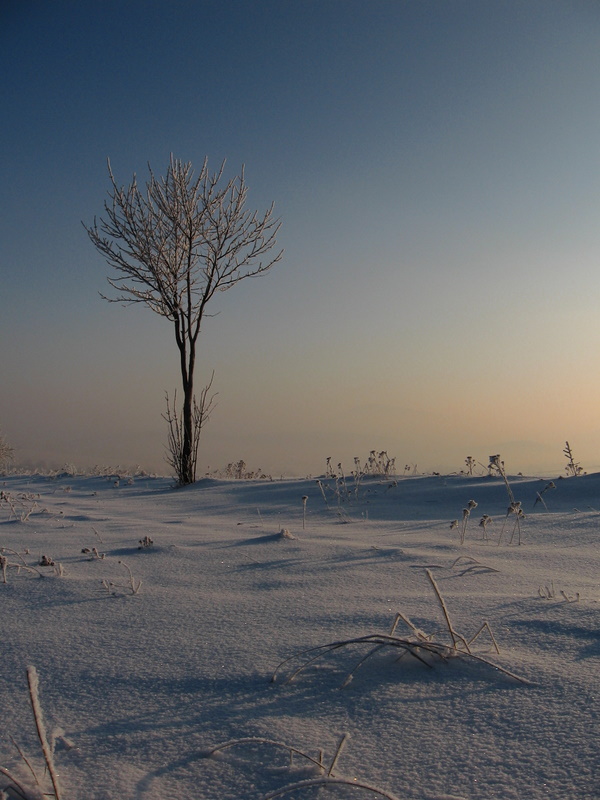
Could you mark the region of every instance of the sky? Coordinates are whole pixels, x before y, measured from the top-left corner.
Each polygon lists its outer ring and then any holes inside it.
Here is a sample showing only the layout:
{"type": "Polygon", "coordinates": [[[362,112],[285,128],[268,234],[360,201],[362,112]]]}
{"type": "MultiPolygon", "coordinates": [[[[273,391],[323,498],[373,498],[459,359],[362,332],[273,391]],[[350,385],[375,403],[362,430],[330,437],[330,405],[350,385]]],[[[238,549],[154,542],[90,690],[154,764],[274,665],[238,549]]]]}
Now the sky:
{"type": "Polygon", "coordinates": [[[0,386],[0,428],[23,466],[137,465],[165,474],[165,395],[179,386],[178,355],[170,323],[146,308],[106,303],[108,268],[82,227],[101,215],[108,187],[107,157],[120,185],[166,169],[170,156],[216,168],[226,159],[226,175],[233,176],[245,165],[249,207],[263,212],[274,201],[284,258],[269,274],[216,297],[201,335],[196,384],[204,386],[213,370],[218,404],[200,443],[199,473],[238,461],[273,474],[319,474],[328,456],[349,468],[376,448],[421,471],[460,471],[468,454],[485,464],[490,454],[501,453],[509,471],[563,471],[566,439],[586,471],[600,470],[600,269],[600,4],[591,0],[368,0],[243,0],[47,2],[6,0],[0,12],[1,129],[0,324],[3,364],[0,386]]]}

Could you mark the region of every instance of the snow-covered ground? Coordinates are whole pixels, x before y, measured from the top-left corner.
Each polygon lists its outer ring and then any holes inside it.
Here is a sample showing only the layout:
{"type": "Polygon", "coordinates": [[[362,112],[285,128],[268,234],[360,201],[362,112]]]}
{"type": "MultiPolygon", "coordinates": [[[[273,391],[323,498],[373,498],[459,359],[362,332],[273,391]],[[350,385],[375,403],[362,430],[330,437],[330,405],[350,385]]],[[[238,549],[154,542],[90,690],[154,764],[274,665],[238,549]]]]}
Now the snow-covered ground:
{"type": "MultiPolygon", "coordinates": [[[[280,796],[299,798],[467,798],[471,800],[583,800],[600,797],[600,474],[559,480],[533,505],[548,480],[517,477],[509,481],[524,511],[520,543],[501,478],[450,476],[368,479],[338,506],[333,480],[323,480],[328,506],[316,480],[242,481],[205,479],[190,488],[174,490],[170,479],[93,477],[12,475],[0,480],[0,543],[8,560],[5,583],[0,582],[0,762],[30,793],[52,790],[44,768],[27,689],[27,667],[37,668],[48,736],[55,730],[54,759],[64,800],[257,800],[302,781],[308,784],[280,796]],[[343,680],[377,642],[348,644],[323,655],[285,683],[302,658],[288,662],[272,677],[280,662],[311,647],[389,632],[398,611],[448,649],[432,652],[383,645],[357,669],[346,687],[343,680]],[[500,650],[498,654],[486,628],[470,646],[472,659],[459,637],[452,643],[436,586],[455,632],[469,640],[487,620],[500,650]],[[32,763],[43,786],[38,790],[15,742],[32,763]],[[282,744],[324,762],[324,772],[302,755],[291,757],[282,744]],[[461,546],[463,508],[475,500],[461,546]],[[339,741],[349,735],[325,785],[339,741]],[[232,746],[210,755],[216,745],[246,738],[232,746]],[[485,513],[493,518],[486,530],[477,524],[485,513]],[[15,567],[24,563],[45,576],[15,567]],[[39,567],[42,555],[56,563],[39,567]],[[138,549],[145,536],[154,544],[138,549]]],[[[415,641],[416,633],[400,619],[395,640],[415,641]]]]}

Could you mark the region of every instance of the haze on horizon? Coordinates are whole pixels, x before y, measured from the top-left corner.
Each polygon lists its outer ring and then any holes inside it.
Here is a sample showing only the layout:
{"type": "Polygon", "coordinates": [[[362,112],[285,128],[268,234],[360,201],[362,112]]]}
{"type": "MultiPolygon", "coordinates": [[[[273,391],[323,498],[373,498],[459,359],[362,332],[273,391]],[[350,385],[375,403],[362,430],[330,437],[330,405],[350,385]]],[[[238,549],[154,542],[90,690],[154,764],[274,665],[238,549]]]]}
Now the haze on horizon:
{"type": "Polygon", "coordinates": [[[490,453],[501,453],[509,471],[561,473],[566,463],[561,450],[568,439],[585,471],[600,470],[599,372],[600,334],[600,7],[596,2],[563,0],[500,1],[262,0],[251,4],[229,0],[47,3],[9,0],[0,15],[3,129],[0,325],[4,375],[0,384],[0,426],[22,465],[135,465],[164,473],[164,394],[179,384],[177,353],[170,324],[145,309],[105,303],[107,269],[80,225],[101,214],[108,186],[107,156],[120,183],[146,179],[148,163],[162,175],[171,153],[200,167],[205,155],[215,170],[224,158],[229,176],[245,165],[250,207],[262,211],[273,201],[283,224],[278,241],[286,255],[270,274],[219,296],[201,335],[198,386],[214,371],[218,405],[201,441],[199,474],[243,458],[250,468],[277,474],[319,474],[328,456],[348,468],[375,448],[423,471],[458,471],[469,454],[485,464],[490,453]]]}

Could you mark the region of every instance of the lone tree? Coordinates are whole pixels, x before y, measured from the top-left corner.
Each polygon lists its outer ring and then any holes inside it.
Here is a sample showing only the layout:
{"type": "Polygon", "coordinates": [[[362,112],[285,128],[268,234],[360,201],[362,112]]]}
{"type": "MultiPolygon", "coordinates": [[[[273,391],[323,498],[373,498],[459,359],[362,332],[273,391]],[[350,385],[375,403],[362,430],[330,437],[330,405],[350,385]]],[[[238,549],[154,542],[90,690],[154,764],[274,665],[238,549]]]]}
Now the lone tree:
{"type": "Polygon", "coordinates": [[[195,176],[191,163],[184,163],[171,156],[166,176],[157,178],[149,166],[149,177],[144,190],[139,188],[135,174],[129,186],[118,187],[108,161],[111,188],[104,204],[105,216],[85,227],[92,242],[116,273],[108,282],[118,294],[113,297],[102,296],[110,302],[141,303],[172,322],[179,354],[184,406],[178,411],[175,396],[172,407],[168,397],[165,418],[169,424],[168,461],[175,470],[180,486],[195,482],[200,432],[212,409],[214,397],[209,397],[212,381],[203,389],[198,403],[194,393],[194,374],[198,338],[208,305],[217,292],[227,291],[244,279],[261,275],[282,258],[283,250],[272,258],[271,254],[281,222],[273,217],[273,204],[262,216],[246,208],[247,189],[243,166],[240,174],[228,181],[223,178],[224,162],[218,172],[210,174],[206,158],[199,174],[195,176]]]}

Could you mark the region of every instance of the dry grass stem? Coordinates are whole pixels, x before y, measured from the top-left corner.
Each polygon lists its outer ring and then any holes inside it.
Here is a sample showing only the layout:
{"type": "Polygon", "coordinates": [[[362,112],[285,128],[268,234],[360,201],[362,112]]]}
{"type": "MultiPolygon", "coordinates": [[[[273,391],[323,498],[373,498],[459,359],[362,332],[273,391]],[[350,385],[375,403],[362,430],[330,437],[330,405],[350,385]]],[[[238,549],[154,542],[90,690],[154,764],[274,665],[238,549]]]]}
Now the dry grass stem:
{"type": "Polygon", "coordinates": [[[128,574],[129,580],[129,587],[131,591],[132,595],[136,595],[139,591],[142,584],[141,580],[136,581],[133,576],[132,572],[128,565],[120,559],[118,563],[122,565],[126,570],[128,574]]]}
{"type": "Polygon", "coordinates": [[[271,792],[263,797],[263,800],[268,800],[286,795],[305,788],[318,787],[330,788],[334,786],[345,785],[363,789],[388,800],[399,800],[396,796],[387,791],[355,779],[348,779],[335,776],[335,769],[346,743],[350,737],[348,733],[344,733],[340,740],[328,769],[324,762],[323,750],[319,750],[317,759],[291,745],[265,738],[257,737],[250,737],[231,740],[213,747],[205,754],[209,758],[216,753],[232,747],[255,744],[272,746],[286,750],[290,756],[290,767],[294,755],[300,756],[319,769],[320,777],[298,781],[271,792]]]}
{"type": "Polygon", "coordinates": [[[40,784],[34,769],[31,763],[22,749],[11,734],[10,739],[13,744],[19,755],[29,770],[36,784],[39,786],[40,784]]]}
{"type": "Polygon", "coordinates": [[[39,680],[37,671],[34,666],[27,666],[27,675],[30,699],[37,732],[44,758],[53,787],[56,800],[61,800],[61,793],[59,788],[58,777],[55,768],[52,750],[48,742],[41,705],[39,699],[39,680]]]}
{"type": "Polygon", "coordinates": [[[26,790],[14,776],[5,768],[0,766],[0,775],[4,775],[10,782],[9,786],[5,786],[3,790],[5,792],[12,790],[14,795],[18,796],[19,800],[28,800],[29,796],[26,790]]]}
{"type": "Polygon", "coordinates": [[[461,575],[465,575],[467,573],[472,571],[477,572],[481,571],[486,572],[493,572],[497,573],[501,571],[499,570],[483,564],[472,557],[460,556],[452,563],[451,568],[454,569],[462,569],[461,575]]]}
{"type": "Polygon", "coordinates": [[[470,652],[468,645],[463,637],[454,630],[449,615],[445,602],[434,578],[430,570],[426,568],[426,573],[433,588],[441,608],[444,615],[448,630],[452,639],[454,648],[457,649],[457,642],[462,641],[468,652],[470,652]]]}
{"type": "Polygon", "coordinates": [[[294,754],[304,758],[319,768],[323,768],[322,758],[316,759],[295,747],[275,740],[261,737],[245,737],[221,743],[210,749],[206,754],[208,758],[219,752],[233,747],[253,744],[268,745],[287,750],[290,754],[294,754]]]}
{"type": "Polygon", "coordinates": [[[473,654],[470,646],[477,640],[484,631],[488,633],[496,653],[501,652],[488,622],[484,621],[473,637],[469,639],[457,632],[452,623],[446,604],[439,588],[429,569],[425,569],[445,619],[446,629],[452,642],[451,646],[443,643],[433,641],[435,634],[427,634],[418,628],[403,614],[397,613],[389,634],[376,633],[327,643],[298,652],[280,662],[271,676],[271,682],[277,682],[279,674],[294,661],[300,661],[299,665],[291,670],[283,682],[288,685],[302,672],[321,658],[340,649],[353,645],[370,645],[368,652],[358,661],[346,675],[340,688],[347,686],[352,680],[357,670],[370,658],[384,648],[389,647],[400,650],[399,660],[408,654],[429,668],[433,667],[433,661],[439,660],[444,662],[456,657],[469,658],[483,663],[523,684],[531,685],[531,682],[502,667],[482,656],[473,654]],[[395,634],[400,621],[404,622],[411,631],[414,638],[401,638],[395,634]]]}
{"type": "Polygon", "coordinates": [[[10,548],[2,547],[0,550],[0,569],[2,573],[2,581],[4,584],[8,583],[7,576],[7,571],[9,567],[17,569],[17,574],[19,574],[21,570],[34,573],[38,575],[38,577],[44,577],[42,573],[34,567],[27,565],[21,555],[16,551],[10,548]],[[19,563],[14,563],[9,560],[7,553],[17,557],[19,563]]]}
{"type": "Polygon", "coordinates": [[[298,790],[302,790],[306,788],[321,786],[328,788],[332,786],[341,785],[350,786],[362,789],[371,793],[390,800],[399,800],[397,796],[370,784],[364,783],[354,779],[335,778],[327,777],[311,779],[298,782],[282,788],[264,796],[263,800],[272,800],[298,790]]]}

